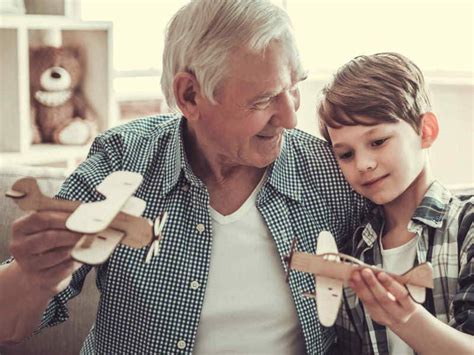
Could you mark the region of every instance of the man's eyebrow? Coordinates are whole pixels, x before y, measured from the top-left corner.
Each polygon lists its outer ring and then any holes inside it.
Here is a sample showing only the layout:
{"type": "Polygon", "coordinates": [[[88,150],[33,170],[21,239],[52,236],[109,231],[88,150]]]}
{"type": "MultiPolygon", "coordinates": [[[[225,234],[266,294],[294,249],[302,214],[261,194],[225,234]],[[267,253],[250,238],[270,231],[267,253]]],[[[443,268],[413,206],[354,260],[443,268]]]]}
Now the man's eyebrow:
{"type": "Polygon", "coordinates": [[[259,94],[249,100],[250,103],[259,101],[265,99],[267,99],[276,95],[280,92],[276,90],[271,90],[273,91],[267,91],[259,94]]]}
{"type": "MultiPolygon", "coordinates": [[[[270,90],[257,95],[249,100],[249,103],[256,102],[260,100],[267,99],[277,95],[282,91],[280,90],[270,90]]],[[[302,81],[306,80],[308,78],[308,74],[307,71],[305,71],[301,73],[296,75],[296,77],[295,84],[302,81]]]]}
{"type": "Polygon", "coordinates": [[[306,80],[308,77],[309,75],[307,70],[296,73],[295,78],[296,76],[296,83],[306,80]]]}

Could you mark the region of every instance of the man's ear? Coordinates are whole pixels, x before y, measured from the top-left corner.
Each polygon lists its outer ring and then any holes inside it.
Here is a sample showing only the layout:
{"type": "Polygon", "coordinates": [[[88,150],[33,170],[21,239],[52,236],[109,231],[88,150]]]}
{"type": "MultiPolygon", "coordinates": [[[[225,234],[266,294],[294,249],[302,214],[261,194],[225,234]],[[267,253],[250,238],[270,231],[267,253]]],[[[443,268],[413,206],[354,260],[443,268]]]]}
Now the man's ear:
{"type": "Polygon", "coordinates": [[[173,89],[177,105],[183,114],[187,119],[193,120],[197,119],[199,111],[196,102],[196,96],[200,93],[200,88],[198,83],[194,75],[190,73],[186,72],[180,72],[175,75],[173,83],[173,89]]]}
{"type": "Polygon", "coordinates": [[[431,112],[426,112],[428,113],[424,113],[421,119],[421,132],[422,148],[429,148],[434,142],[436,140],[439,133],[439,126],[437,118],[435,114],[431,112]]]}

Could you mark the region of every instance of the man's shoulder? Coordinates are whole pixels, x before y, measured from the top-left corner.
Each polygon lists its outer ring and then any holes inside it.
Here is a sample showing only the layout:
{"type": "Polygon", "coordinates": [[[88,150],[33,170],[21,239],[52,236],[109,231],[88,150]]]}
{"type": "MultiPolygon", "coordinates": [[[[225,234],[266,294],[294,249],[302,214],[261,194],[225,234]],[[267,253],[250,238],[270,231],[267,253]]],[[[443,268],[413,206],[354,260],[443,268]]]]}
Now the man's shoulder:
{"type": "Polygon", "coordinates": [[[305,177],[310,181],[330,178],[335,179],[345,185],[345,181],[336,160],[329,143],[320,138],[300,130],[294,129],[289,133],[287,147],[291,156],[293,156],[295,166],[301,178],[305,177]]]}
{"type": "Polygon", "coordinates": [[[130,122],[112,128],[102,133],[98,137],[98,139],[105,140],[109,140],[119,136],[125,138],[132,140],[137,139],[159,139],[161,136],[166,135],[176,129],[181,117],[181,114],[160,114],[136,119],[130,122]]]}
{"type": "Polygon", "coordinates": [[[333,154],[330,144],[326,141],[316,136],[298,129],[293,129],[288,136],[289,145],[288,146],[292,154],[297,156],[298,160],[303,164],[307,164],[309,162],[320,164],[329,165],[337,169],[337,163],[333,154]]]}
{"type": "Polygon", "coordinates": [[[294,129],[290,131],[288,136],[293,144],[302,146],[307,147],[312,147],[325,150],[331,150],[329,143],[323,139],[316,136],[307,132],[303,131],[299,129],[294,129]]]}

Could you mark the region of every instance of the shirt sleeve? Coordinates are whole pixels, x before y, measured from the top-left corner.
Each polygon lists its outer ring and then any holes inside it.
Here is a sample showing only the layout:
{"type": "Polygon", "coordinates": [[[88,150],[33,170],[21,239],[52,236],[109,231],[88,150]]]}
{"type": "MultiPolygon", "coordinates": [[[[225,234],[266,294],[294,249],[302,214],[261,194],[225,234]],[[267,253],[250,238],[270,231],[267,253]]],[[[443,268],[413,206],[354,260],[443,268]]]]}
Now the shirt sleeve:
{"type": "MultiPolygon", "coordinates": [[[[102,198],[100,194],[95,190],[95,186],[113,171],[120,169],[120,161],[117,153],[119,144],[107,141],[104,137],[99,136],[94,142],[92,146],[87,159],[66,179],[56,197],[60,199],[75,200],[86,202],[96,201],[102,198]]],[[[71,281],[68,287],[53,297],[44,313],[39,327],[36,331],[37,334],[43,328],[56,325],[68,319],[69,314],[66,303],[81,292],[85,279],[92,267],[88,265],[83,265],[74,273],[71,281]]]]}
{"type": "Polygon", "coordinates": [[[459,258],[460,262],[460,269],[458,281],[458,290],[453,300],[453,310],[454,316],[450,325],[463,332],[469,334],[474,335],[474,206],[469,202],[465,212],[461,214],[462,218],[460,224],[458,240],[463,241],[461,245],[459,258]]]}

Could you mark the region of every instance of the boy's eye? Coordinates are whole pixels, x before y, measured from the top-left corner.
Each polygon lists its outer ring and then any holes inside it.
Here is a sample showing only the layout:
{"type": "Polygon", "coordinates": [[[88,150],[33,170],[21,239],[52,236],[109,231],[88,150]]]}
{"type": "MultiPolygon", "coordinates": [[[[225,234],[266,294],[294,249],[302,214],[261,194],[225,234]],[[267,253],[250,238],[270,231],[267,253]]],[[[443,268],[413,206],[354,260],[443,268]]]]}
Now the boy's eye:
{"type": "Polygon", "coordinates": [[[371,142],[371,146],[375,147],[380,146],[386,142],[388,138],[382,138],[384,139],[379,139],[371,142]]]}
{"type": "Polygon", "coordinates": [[[346,160],[352,157],[353,153],[351,152],[347,152],[339,154],[338,153],[338,158],[341,160],[346,160]]]}

